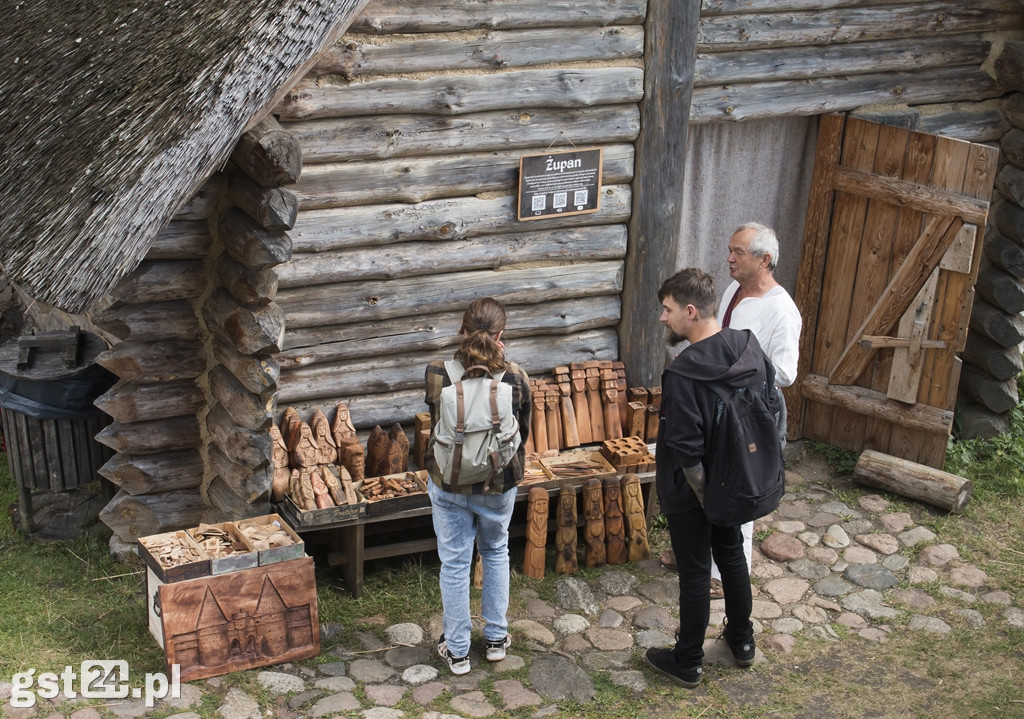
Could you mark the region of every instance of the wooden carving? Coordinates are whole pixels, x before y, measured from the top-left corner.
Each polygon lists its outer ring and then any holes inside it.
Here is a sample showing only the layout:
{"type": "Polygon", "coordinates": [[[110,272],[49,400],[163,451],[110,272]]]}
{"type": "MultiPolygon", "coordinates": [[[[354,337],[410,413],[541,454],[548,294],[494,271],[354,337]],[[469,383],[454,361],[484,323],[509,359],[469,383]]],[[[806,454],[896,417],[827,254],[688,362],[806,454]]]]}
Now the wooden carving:
{"type": "Polygon", "coordinates": [[[322,471],[319,467],[315,467],[310,471],[310,476],[316,507],[321,509],[335,506],[335,503],[331,497],[328,487],[324,479],[322,471]]]}
{"type": "Polygon", "coordinates": [[[560,490],[557,516],[555,569],[558,574],[575,574],[578,568],[577,549],[577,519],[576,494],[574,486],[562,486],[560,490]]]}
{"type": "Polygon", "coordinates": [[[618,436],[622,436],[626,433],[625,415],[627,402],[628,404],[626,373],[625,366],[622,361],[616,361],[612,363],[612,367],[615,374],[615,386],[617,390],[617,399],[620,421],[620,431],[623,433],[618,436]]]}
{"type": "Polygon", "coordinates": [[[652,404],[647,405],[647,417],[645,429],[645,438],[647,442],[656,442],[660,423],[660,409],[658,405],[652,404]]]}
{"type": "Polygon", "coordinates": [[[388,467],[387,474],[398,474],[408,471],[409,459],[409,443],[408,439],[399,423],[395,423],[390,430],[388,434],[389,443],[388,456],[388,467]]]}
{"type": "Polygon", "coordinates": [[[586,372],[587,399],[590,415],[591,441],[599,442],[606,439],[602,403],[600,393],[600,375],[597,367],[588,362],[586,372]]]}
{"type": "Polygon", "coordinates": [[[287,407],[284,411],[281,424],[281,431],[286,443],[289,453],[295,449],[299,440],[299,433],[301,421],[297,412],[293,407],[287,407]]]}
{"type": "Polygon", "coordinates": [[[625,564],[628,560],[625,527],[623,515],[620,478],[615,476],[604,479],[604,510],[606,557],[608,564],[625,564]]]}
{"type": "Polygon", "coordinates": [[[306,423],[302,422],[299,426],[299,432],[297,441],[290,454],[290,463],[293,468],[312,468],[317,466],[319,457],[319,449],[311,427],[306,423]]]}
{"type": "Polygon", "coordinates": [[[582,488],[584,520],[584,537],[585,549],[584,562],[586,567],[591,568],[603,566],[606,562],[605,528],[601,479],[591,478],[584,481],[582,488]]]}
{"type": "MultiPolygon", "coordinates": [[[[646,427],[647,405],[638,401],[632,401],[627,403],[626,418],[627,427],[625,436],[634,436],[646,441],[646,427]]],[[[646,398],[646,391],[644,394],[646,398]]]]}
{"type": "Polygon", "coordinates": [[[556,449],[561,449],[562,445],[560,415],[558,405],[558,392],[548,387],[543,393],[544,399],[548,441],[547,442],[549,450],[556,449]]]}
{"type": "Polygon", "coordinates": [[[317,465],[336,463],[338,455],[337,444],[333,436],[330,425],[325,415],[321,410],[317,408],[311,421],[311,425],[318,450],[317,465]]]}
{"type": "Polygon", "coordinates": [[[271,501],[276,502],[282,501],[284,496],[287,492],[291,473],[289,467],[288,449],[282,434],[277,425],[272,424],[269,429],[272,441],[272,450],[273,474],[271,486],[271,501]]]}
{"type": "Polygon", "coordinates": [[[568,366],[554,368],[557,385],[561,399],[560,404],[560,414],[563,431],[564,447],[573,448],[580,446],[580,442],[575,411],[571,396],[571,383],[568,366]]]}
{"type": "Polygon", "coordinates": [[[545,399],[542,393],[538,392],[534,392],[532,396],[532,420],[531,435],[534,439],[534,449],[538,454],[542,454],[548,450],[548,437],[544,403],[545,399]]]}
{"type": "Polygon", "coordinates": [[[621,483],[626,529],[628,557],[631,562],[649,559],[651,555],[647,531],[645,508],[639,477],[634,474],[628,474],[623,478],[621,483]]]}
{"type": "Polygon", "coordinates": [[[365,452],[364,448],[357,438],[355,429],[350,417],[350,411],[345,403],[339,403],[336,408],[335,419],[332,425],[332,432],[338,451],[338,464],[346,468],[354,481],[362,480],[365,476],[365,452]]]}
{"type": "Polygon", "coordinates": [[[526,546],[524,558],[524,574],[537,579],[543,579],[545,571],[545,557],[548,521],[548,494],[545,489],[538,487],[533,487],[528,494],[527,523],[526,530],[526,546]]]}
{"type": "MultiPolygon", "coordinates": [[[[320,465],[318,469],[327,488],[334,505],[341,505],[349,503],[344,489],[338,475],[334,471],[331,465],[320,465]]],[[[347,473],[342,466],[341,471],[347,473]]]]}
{"type": "Polygon", "coordinates": [[[605,434],[605,439],[616,439],[622,437],[622,424],[619,413],[618,391],[616,387],[616,378],[612,370],[606,370],[601,382],[601,391],[603,399],[603,411],[605,434]]]}
{"type": "Polygon", "coordinates": [[[365,465],[366,477],[373,477],[387,474],[389,465],[388,460],[390,442],[387,433],[377,424],[370,434],[367,440],[365,465]]]}
{"type": "Polygon", "coordinates": [[[292,469],[288,494],[298,509],[305,511],[311,510],[316,508],[316,504],[309,469],[301,469],[292,469]]]}
{"type": "Polygon", "coordinates": [[[581,444],[588,444],[592,442],[592,434],[590,426],[590,413],[586,387],[585,370],[575,366],[583,363],[573,363],[571,371],[571,382],[572,400],[576,418],[578,436],[581,444]]]}

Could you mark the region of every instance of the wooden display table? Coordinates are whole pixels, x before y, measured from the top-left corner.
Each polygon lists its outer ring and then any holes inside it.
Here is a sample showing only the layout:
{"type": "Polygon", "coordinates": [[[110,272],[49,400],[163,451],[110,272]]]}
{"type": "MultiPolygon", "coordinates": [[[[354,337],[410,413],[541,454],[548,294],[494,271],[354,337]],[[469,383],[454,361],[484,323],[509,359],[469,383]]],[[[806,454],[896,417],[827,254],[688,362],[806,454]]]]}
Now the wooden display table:
{"type": "MultiPolygon", "coordinates": [[[[301,527],[291,524],[298,533],[309,536],[308,545],[316,535],[325,535],[328,546],[328,565],[339,567],[343,578],[355,597],[360,597],[363,587],[364,565],[365,561],[435,550],[437,545],[432,528],[430,503],[424,506],[395,513],[377,516],[366,516],[314,526],[301,527]],[[367,546],[366,539],[377,535],[407,532],[414,528],[428,528],[431,536],[367,546]]],[[[520,484],[509,536],[522,536],[525,532],[525,513],[527,496],[531,488],[541,486],[556,500],[562,486],[572,486],[579,496],[583,480],[565,480],[559,483],[544,482],[520,484]]],[[[655,475],[654,471],[636,474],[640,480],[648,528],[651,522],[651,496],[655,475]]],[[[549,534],[555,530],[554,516],[549,518],[549,534]]],[[[288,510],[283,505],[279,508],[288,520],[288,510]]],[[[582,512],[580,512],[580,523],[582,527],[582,512]]]]}

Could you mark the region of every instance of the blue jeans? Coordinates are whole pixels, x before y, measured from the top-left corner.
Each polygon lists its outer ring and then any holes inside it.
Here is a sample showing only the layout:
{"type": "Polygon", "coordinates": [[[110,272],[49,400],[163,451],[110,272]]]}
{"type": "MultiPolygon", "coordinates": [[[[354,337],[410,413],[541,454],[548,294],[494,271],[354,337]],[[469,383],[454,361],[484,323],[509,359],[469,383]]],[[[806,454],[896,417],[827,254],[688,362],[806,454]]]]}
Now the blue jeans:
{"type": "Polygon", "coordinates": [[[428,492],[432,505],[432,517],[441,565],[439,582],[443,606],[443,624],[446,641],[453,656],[462,657],[469,654],[471,628],[470,605],[470,578],[472,567],[474,539],[482,558],[484,579],[482,593],[482,611],[485,641],[503,640],[507,633],[507,611],[509,599],[509,579],[508,530],[517,494],[515,486],[502,494],[461,494],[446,492],[428,480],[428,492]]]}

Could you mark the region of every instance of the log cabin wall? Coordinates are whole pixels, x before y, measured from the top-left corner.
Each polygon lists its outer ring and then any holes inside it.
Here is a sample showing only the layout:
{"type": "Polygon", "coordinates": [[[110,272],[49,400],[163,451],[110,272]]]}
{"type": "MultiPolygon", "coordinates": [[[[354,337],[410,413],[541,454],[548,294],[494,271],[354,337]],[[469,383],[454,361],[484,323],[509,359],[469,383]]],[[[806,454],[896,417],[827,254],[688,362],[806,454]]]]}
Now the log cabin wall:
{"type": "Polygon", "coordinates": [[[372,2],[334,49],[324,54],[309,74],[273,112],[300,141],[304,160],[302,176],[293,189],[300,202],[291,261],[280,266],[278,302],[285,312],[285,349],[274,357],[280,364],[278,409],[294,406],[305,420],[318,407],[331,417],[338,401],[347,403],[357,430],[400,423],[409,431],[414,414],[423,411],[423,371],[428,361],[453,354],[462,312],[472,299],[490,294],[508,307],[507,355],[535,376],[572,361],[615,359],[633,163],[642,91],[645,2],[553,3],[531,0],[512,3],[446,3],[442,13],[437,2],[372,2]],[[573,148],[603,147],[604,167],[599,212],[548,220],[518,222],[515,205],[520,155],[573,148]]]}

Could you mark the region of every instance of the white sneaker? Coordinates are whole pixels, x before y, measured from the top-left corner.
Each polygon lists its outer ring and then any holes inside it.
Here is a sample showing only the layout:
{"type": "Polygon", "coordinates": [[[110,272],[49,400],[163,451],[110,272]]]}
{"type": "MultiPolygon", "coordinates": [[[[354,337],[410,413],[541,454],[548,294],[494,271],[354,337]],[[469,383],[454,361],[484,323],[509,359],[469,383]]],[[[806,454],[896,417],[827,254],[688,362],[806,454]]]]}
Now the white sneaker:
{"type": "Polygon", "coordinates": [[[486,661],[495,662],[503,661],[506,657],[506,650],[511,644],[511,639],[510,635],[506,634],[505,638],[497,641],[486,641],[486,661]]]}
{"type": "Polygon", "coordinates": [[[454,657],[448,647],[443,633],[438,641],[437,649],[440,657],[446,660],[453,674],[459,676],[467,674],[471,671],[471,666],[468,654],[460,658],[454,657]]]}

